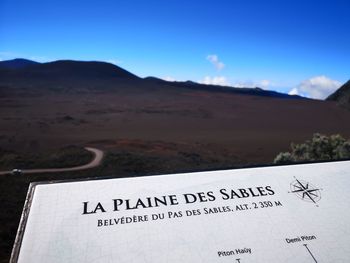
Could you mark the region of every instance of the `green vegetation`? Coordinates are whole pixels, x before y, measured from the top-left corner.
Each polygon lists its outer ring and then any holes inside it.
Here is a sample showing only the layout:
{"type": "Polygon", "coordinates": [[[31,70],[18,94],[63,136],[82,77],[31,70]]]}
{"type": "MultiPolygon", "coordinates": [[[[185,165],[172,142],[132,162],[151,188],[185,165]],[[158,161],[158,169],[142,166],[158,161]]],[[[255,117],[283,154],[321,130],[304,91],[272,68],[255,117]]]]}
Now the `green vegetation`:
{"type": "Polygon", "coordinates": [[[313,136],[311,140],[307,140],[305,143],[297,144],[291,143],[291,152],[283,152],[278,154],[274,160],[274,163],[279,164],[288,164],[297,162],[320,161],[326,161],[335,160],[346,159],[350,158],[350,140],[347,140],[338,134],[329,136],[324,135],[316,133],[313,136]]]}

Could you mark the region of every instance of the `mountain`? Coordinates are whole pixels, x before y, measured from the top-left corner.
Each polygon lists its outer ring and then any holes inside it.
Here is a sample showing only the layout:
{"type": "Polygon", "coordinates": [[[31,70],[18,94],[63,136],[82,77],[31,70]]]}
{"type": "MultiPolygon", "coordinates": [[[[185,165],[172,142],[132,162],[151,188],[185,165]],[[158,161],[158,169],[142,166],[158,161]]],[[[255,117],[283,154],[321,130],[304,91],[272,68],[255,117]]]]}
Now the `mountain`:
{"type": "Polygon", "coordinates": [[[59,92],[80,93],[88,90],[103,91],[119,88],[125,89],[136,82],[140,82],[142,79],[131,73],[113,64],[95,61],[83,61],[61,60],[47,63],[38,63],[28,66],[10,70],[4,68],[0,68],[0,94],[16,93],[20,92],[28,94],[44,94],[48,92],[59,92]]]}
{"type": "Polygon", "coordinates": [[[265,90],[258,87],[252,88],[238,88],[227,86],[202,84],[191,81],[179,82],[178,81],[172,82],[164,81],[168,85],[176,87],[180,87],[195,90],[199,90],[212,92],[231,93],[246,95],[258,96],[269,97],[289,99],[307,99],[302,97],[295,95],[290,95],[273,91],[265,90]]]}
{"type": "Polygon", "coordinates": [[[167,81],[154,77],[148,77],[144,79],[149,83],[164,85],[180,88],[184,88],[194,90],[199,90],[211,92],[228,93],[233,93],[237,94],[248,95],[268,97],[280,98],[291,99],[306,99],[299,96],[294,95],[290,95],[273,91],[265,90],[257,87],[255,88],[238,88],[227,86],[202,84],[191,81],[167,81]]]}
{"type": "Polygon", "coordinates": [[[49,77],[58,77],[81,78],[81,77],[85,78],[94,79],[107,78],[130,79],[138,79],[138,77],[131,73],[117,66],[110,63],[94,61],[85,61],[62,60],[58,61],[45,63],[32,67],[26,69],[27,72],[34,75],[41,75],[49,77]]]}
{"type": "Polygon", "coordinates": [[[123,89],[137,89],[140,91],[151,91],[157,89],[168,89],[181,91],[183,89],[218,93],[229,93],[258,96],[293,99],[302,97],[297,96],[293,96],[273,91],[269,91],[258,88],[238,88],[213,85],[207,85],[196,83],[191,81],[181,82],[172,82],[153,77],[141,78],[116,65],[104,62],[92,61],[83,61],[63,60],[46,63],[39,63],[22,59],[18,59],[11,61],[2,61],[3,65],[12,65],[17,64],[17,67],[11,66],[12,70],[8,70],[9,66],[0,68],[0,88],[8,87],[12,90],[25,89],[32,92],[39,88],[41,93],[45,90],[78,92],[89,90],[96,90],[101,91],[123,89]]]}
{"type": "Polygon", "coordinates": [[[142,170],[155,160],[161,164],[164,157],[169,158],[172,167],[183,167],[184,161],[193,168],[209,162],[214,166],[235,163],[249,163],[253,164],[271,162],[279,152],[288,150],[291,142],[299,143],[309,139],[313,133],[338,134],[350,139],[350,112],[339,107],[334,102],[308,99],[255,88],[238,88],[199,84],[191,81],[179,82],[171,82],[152,77],[141,78],[113,64],[92,61],[86,62],[65,60],[39,64],[17,69],[0,69],[0,150],[17,151],[33,154],[54,150],[66,145],[94,145],[98,148],[111,149],[117,165],[124,161],[132,164],[142,170]],[[143,151],[149,157],[138,159],[123,159],[132,150],[139,154],[143,151]]]}
{"type": "Polygon", "coordinates": [[[37,63],[21,59],[17,59],[12,61],[5,61],[1,62],[6,66],[3,68],[10,68],[12,64],[12,68],[17,70],[5,71],[1,72],[0,78],[15,78],[22,79],[20,78],[36,80],[37,79],[44,80],[42,79],[49,80],[66,79],[67,81],[73,79],[108,79],[112,78],[125,79],[139,79],[138,77],[127,71],[115,65],[105,62],[89,61],[85,62],[81,61],[63,60],[45,63],[37,63]],[[17,67],[14,66],[16,63],[17,67]]]}
{"type": "Polygon", "coordinates": [[[0,69],[19,69],[24,68],[26,67],[40,64],[40,63],[30,60],[18,58],[17,59],[2,61],[0,61],[0,69]]]}
{"type": "Polygon", "coordinates": [[[350,109],[350,80],[343,85],[336,91],[327,98],[326,100],[330,101],[334,101],[338,103],[337,104],[348,109],[350,109]]]}

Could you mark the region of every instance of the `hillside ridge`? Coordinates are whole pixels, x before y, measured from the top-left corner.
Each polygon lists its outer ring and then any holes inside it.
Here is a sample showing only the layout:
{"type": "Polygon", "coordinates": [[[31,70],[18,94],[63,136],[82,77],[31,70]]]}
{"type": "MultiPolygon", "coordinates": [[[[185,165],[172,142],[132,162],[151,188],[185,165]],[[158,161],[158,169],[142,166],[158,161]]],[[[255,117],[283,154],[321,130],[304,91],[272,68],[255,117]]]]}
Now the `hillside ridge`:
{"type": "Polygon", "coordinates": [[[350,80],[349,80],[344,84],[337,90],[332,94],[325,99],[329,101],[334,101],[340,106],[346,108],[350,110],[350,80]]]}
{"type": "Polygon", "coordinates": [[[119,88],[123,88],[142,89],[142,91],[153,90],[159,88],[176,90],[192,90],[219,93],[232,93],[236,94],[258,96],[289,99],[302,99],[302,97],[294,95],[290,95],[274,91],[266,90],[259,88],[239,88],[228,86],[212,85],[208,85],[190,81],[168,81],[155,77],[151,77],[141,78],[134,74],[116,65],[107,62],[95,61],[60,60],[44,63],[40,63],[23,59],[17,59],[9,61],[0,61],[0,87],[4,88],[9,87],[13,90],[17,88],[25,89],[31,87],[39,88],[41,93],[47,88],[53,91],[79,91],[88,89],[99,90],[115,90],[119,88]],[[15,61],[22,62],[23,66],[15,67],[11,66],[15,61]]]}

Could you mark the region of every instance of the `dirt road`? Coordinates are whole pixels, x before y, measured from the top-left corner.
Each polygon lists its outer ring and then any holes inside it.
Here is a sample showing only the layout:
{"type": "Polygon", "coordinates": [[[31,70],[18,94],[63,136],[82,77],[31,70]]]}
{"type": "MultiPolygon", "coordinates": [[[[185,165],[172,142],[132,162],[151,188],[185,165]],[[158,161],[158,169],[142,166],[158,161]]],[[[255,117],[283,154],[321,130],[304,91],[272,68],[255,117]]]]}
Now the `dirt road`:
{"type": "MultiPolygon", "coordinates": [[[[89,147],[85,147],[86,150],[92,152],[94,155],[94,159],[89,163],[84,165],[72,167],[64,168],[57,168],[37,169],[32,169],[22,170],[23,175],[24,174],[41,173],[53,173],[62,172],[75,171],[88,169],[96,167],[100,165],[102,161],[104,156],[104,152],[98,149],[89,147]]],[[[13,171],[0,171],[0,175],[9,174],[13,171]]]]}

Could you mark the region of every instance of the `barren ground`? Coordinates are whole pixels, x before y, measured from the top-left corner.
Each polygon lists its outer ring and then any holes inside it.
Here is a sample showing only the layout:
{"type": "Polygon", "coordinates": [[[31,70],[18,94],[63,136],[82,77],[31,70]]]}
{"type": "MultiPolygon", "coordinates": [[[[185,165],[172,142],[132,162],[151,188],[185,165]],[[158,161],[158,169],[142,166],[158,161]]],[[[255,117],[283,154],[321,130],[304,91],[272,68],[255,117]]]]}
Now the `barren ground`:
{"type": "MultiPolygon", "coordinates": [[[[3,154],[0,158],[10,158],[12,154],[28,156],[34,155],[43,156],[70,145],[81,147],[90,146],[106,150],[105,162],[99,167],[92,170],[53,174],[45,174],[17,177],[10,175],[0,177],[0,198],[2,205],[0,220],[0,260],[7,261],[11,250],[28,186],[31,181],[40,181],[102,176],[114,176],[118,177],[216,169],[271,163],[279,152],[288,150],[291,142],[301,142],[312,137],[315,132],[330,134],[338,133],[350,139],[350,111],[337,107],[335,103],[309,100],[283,99],[182,89],[156,89],[146,92],[131,88],[126,90],[119,89],[112,92],[87,91],[82,93],[30,93],[14,94],[8,93],[0,98],[0,147],[3,154]]],[[[66,160],[70,165],[81,164],[82,160],[66,160]]],[[[0,162],[0,171],[10,167],[3,167],[5,162],[0,162]]]]}

